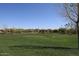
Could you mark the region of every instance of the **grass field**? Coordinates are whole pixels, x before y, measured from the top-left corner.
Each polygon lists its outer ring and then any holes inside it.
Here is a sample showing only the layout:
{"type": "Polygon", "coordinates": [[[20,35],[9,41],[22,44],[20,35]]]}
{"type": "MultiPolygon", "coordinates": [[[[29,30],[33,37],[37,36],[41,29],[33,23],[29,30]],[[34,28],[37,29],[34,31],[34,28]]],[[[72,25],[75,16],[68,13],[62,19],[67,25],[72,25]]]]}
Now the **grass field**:
{"type": "Polygon", "coordinates": [[[27,33],[25,34],[0,34],[0,55],[4,55],[15,56],[13,55],[17,56],[15,55],[20,56],[54,56],[58,55],[59,56],[64,56],[62,55],[66,56],[65,55],[67,56],[72,55],[70,56],[79,55],[79,50],[77,48],[77,40],[76,35],[72,35],[62,34],[51,33],[53,34],[49,33],[51,34],[43,34],[39,33],[41,34],[37,33],[27,33]]]}

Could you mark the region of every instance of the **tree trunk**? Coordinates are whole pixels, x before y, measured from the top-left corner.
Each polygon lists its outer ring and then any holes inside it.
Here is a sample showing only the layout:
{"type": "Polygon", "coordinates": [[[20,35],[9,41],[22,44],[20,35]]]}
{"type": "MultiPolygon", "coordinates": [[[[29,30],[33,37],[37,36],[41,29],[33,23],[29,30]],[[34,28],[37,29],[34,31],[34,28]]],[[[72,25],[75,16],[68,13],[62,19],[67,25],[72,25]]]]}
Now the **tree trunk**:
{"type": "Polygon", "coordinates": [[[78,50],[79,48],[79,24],[77,22],[77,33],[78,45],[78,50]]]}
{"type": "Polygon", "coordinates": [[[78,44],[78,50],[79,48],[79,2],[77,8],[78,6],[78,17],[76,25],[77,25],[77,32],[78,44]]]}

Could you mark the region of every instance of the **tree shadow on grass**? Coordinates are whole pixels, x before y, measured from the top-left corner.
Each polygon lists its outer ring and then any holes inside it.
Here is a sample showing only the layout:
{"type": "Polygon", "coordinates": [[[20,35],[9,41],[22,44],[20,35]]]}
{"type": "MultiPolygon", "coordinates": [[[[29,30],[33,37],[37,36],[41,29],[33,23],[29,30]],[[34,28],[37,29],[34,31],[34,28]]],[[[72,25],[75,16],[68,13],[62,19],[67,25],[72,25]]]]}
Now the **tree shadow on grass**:
{"type": "Polygon", "coordinates": [[[73,49],[75,48],[63,47],[59,47],[47,46],[35,45],[17,45],[13,46],[9,46],[10,49],[17,49],[15,48],[22,49],[73,49]]]}

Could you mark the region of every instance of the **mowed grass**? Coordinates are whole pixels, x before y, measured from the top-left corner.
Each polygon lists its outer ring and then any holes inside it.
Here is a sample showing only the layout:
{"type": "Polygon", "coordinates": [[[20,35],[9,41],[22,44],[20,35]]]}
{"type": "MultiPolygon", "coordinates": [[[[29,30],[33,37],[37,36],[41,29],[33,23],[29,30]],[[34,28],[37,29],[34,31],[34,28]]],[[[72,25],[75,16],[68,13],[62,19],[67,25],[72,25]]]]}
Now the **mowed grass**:
{"type": "Polygon", "coordinates": [[[0,34],[0,55],[4,55],[5,56],[6,55],[11,56],[9,55],[14,56],[56,56],[56,55],[61,56],[65,56],[65,55],[67,56],[72,55],[70,56],[79,55],[79,50],[77,48],[78,42],[77,44],[77,39],[76,35],[70,35],[64,34],[50,33],[44,33],[46,34],[40,33],[27,33],[25,34],[0,34]]]}

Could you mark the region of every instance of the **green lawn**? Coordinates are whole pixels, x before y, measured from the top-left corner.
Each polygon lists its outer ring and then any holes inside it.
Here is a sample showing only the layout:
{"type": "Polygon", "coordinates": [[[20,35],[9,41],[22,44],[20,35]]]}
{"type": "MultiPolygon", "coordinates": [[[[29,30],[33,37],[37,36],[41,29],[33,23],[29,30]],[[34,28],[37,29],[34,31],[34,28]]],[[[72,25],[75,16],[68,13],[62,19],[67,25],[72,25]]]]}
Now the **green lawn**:
{"type": "Polygon", "coordinates": [[[22,56],[37,56],[35,55],[40,56],[48,56],[46,55],[51,56],[52,56],[59,55],[57,56],[64,55],[68,55],[66,56],[72,55],[70,56],[75,55],[79,55],[79,50],[77,48],[77,39],[76,35],[72,35],[62,34],[51,33],[53,34],[49,33],[51,34],[44,34],[40,33],[42,34],[34,33],[27,33],[25,34],[0,34],[0,55],[10,55],[8,56],[13,55],[11,56],[16,55],[14,56],[18,55],[17,56],[19,55],[20,56],[24,55],[22,56]]]}

